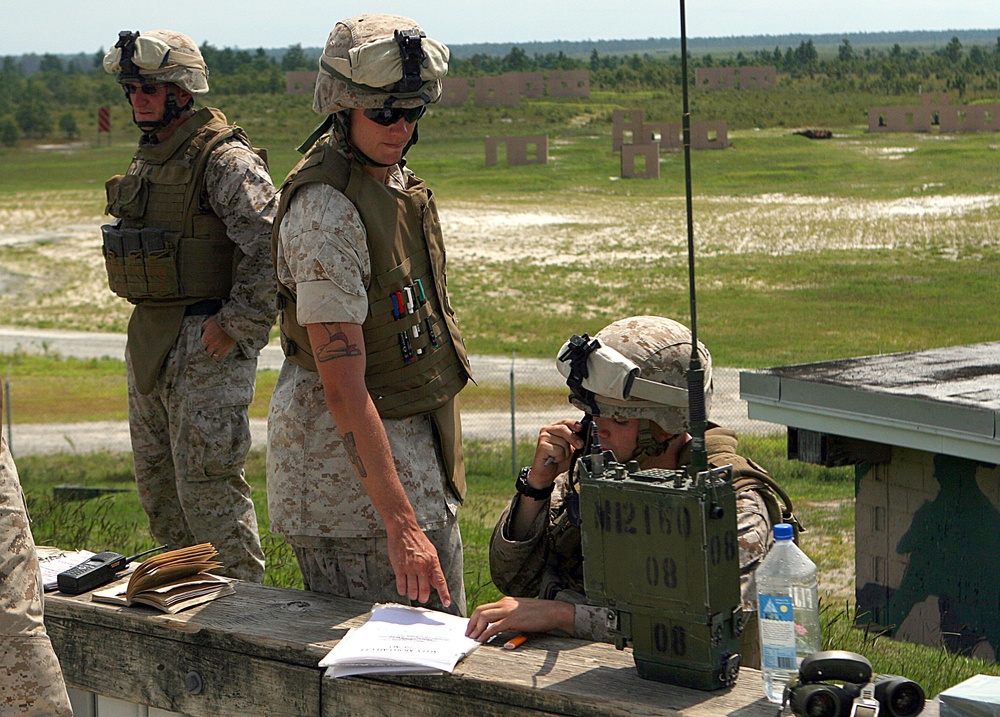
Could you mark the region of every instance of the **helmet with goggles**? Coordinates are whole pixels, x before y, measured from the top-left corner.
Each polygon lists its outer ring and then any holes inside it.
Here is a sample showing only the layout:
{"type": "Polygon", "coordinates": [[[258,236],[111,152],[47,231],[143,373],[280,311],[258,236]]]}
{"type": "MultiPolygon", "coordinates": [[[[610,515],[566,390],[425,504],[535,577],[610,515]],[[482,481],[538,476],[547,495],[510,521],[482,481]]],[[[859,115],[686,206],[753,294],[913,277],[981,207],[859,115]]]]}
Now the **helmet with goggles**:
{"type": "Polygon", "coordinates": [[[198,47],[190,37],[181,33],[164,30],[141,32],[120,31],[118,41],[106,54],[103,61],[105,71],[116,76],[118,82],[124,84],[172,83],[194,95],[200,95],[209,92],[208,69],[198,47]]]}
{"type": "MultiPolygon", "coordinates": [[[[383,14],[366,14],[338,22],[329,36],[319,63],[319,71],[315,88],[313,107],[318,114],[329,115],[353,108],[385,111],[385,122],[390,119],[388,110],[417,108],[439,101],[442,91],[442,79],[448,72],[449,50],[445,45],[427,37],[415,20],[403,16],[383,14]]],[[[378,114],[373,112],[368,118],[378,121],[378,114]]]]}
{"type": "MultiPolygon", "coordinates": [[[[687,327],[671,319],[653,316],[637,316],[616,321],[599,331],[593,338],[575,336],[563,346],[559,353],[557,366],[571,388],[570,402],[587,413],[626,420],[635,418],[654,422],[665,432],[674,435],[686,432],[690,426],[687,373],[691,355],[691,332],[687,327]]],[[[712,392],[711,355],[700,341],[698,350],[705,372],[705,404],[708,411],[712,392]]]]}

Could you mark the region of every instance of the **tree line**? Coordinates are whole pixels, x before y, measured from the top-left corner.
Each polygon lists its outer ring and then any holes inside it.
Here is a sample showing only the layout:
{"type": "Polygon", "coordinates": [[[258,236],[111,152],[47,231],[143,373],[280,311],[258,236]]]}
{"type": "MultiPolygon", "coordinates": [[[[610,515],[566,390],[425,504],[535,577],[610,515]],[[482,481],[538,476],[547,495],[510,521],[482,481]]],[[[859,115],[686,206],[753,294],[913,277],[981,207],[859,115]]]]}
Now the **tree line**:
{"type": "MultiPolygon", "coordinates": [[[[960,97],[968,92],[993,93],[1000,91],[1000,37],[993,44],[964,46],[957,36],[942,47],[927,52],[894,44],[890,49],[856,48],[844,37],[834,57],[821,57],[811,38],[798,45],[715,57],[710,52],[689,56],[691,68],[708,67],[775,65],[783,81],[809,83],[829,92],[881,93],[887,96],[912,95],[921,91],[957,91],[960,97]]],[[[75,111],[110,105],[120,101],[121,90],[102,69],[103,48],[86,61],[67,61],[50,53],[37,58],[37,71],[28,71],[23,60],[12,56],[0,57],[0,145],[15,146],[21,138],[79,137],[75,111]]],[[[570,56],[561,51],[532,54],[515,46],[502,56],[478,53],[462,58],[452,57],[450,74],[471,77],[518,71],[589,70],[592,91],[668,91],[681,87],[680,54],[600,54],[595,47],[588,58],[570,56]]],[[[247,50],[215,47],[207,43],[200,47],[210,71],[211,92],[218,95],[276,94],[285,92],[284,72],[316,68],[316,54],[294,44],[283,51],[247,50]]]]}

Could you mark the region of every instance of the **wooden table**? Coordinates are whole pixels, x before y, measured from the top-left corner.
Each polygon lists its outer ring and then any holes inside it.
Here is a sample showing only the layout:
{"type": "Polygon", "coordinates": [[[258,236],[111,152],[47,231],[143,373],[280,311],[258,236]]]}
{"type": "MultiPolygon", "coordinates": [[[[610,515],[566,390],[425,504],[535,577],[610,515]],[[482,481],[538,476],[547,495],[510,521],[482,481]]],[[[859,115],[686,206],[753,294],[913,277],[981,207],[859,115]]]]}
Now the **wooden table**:
{"type": "MultiPolygon", "coordinates": [[[[111,697],[199,717],[238,715],[388,715],[403,717],[426,715],[475,715],[479,717],[538,715],[606,716],[663,715],[774,717],[776,708],[764,699],[758,671],[743,669],[734,689],[704,692],[639,679],[629,650],[619,652],[612,645],[546,635],[534,637],[515,651],[504,651],[499,644],[484,645],[460,663],[452,676],[374,676],[325,679],[317,663],[371,609],[369,604],[294,590],[237,582],[235,594],[175,615],[166,615],[144,607],[125,608],[91,602],[88,595],[72,597],[56,593],[45,596],[45,621],[69,686],[111,697]]],[[[923,714],[937,717],[936,702],[923,714]]]]}

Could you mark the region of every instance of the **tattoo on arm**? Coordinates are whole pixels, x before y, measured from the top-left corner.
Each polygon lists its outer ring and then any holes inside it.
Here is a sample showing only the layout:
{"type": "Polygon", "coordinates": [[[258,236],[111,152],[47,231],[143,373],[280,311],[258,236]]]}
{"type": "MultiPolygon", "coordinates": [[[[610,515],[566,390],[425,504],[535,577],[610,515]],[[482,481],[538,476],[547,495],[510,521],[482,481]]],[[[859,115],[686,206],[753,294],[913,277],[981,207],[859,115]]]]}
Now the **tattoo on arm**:
{"type": "Polygon", "coordinates": [[[322,324],[328,335],[327,340],[315,348],[315,357],[317,361],[323,362],[345,357],[358,356],[362,353],[357,344],[351,343],[339,322],[331,325],[322,324]]]}
{"type": "Polygon", "coordinates": [[[345,446],[349,460],[354,466],[359,474],[362,478],[367,476],[365,468],[361,457],[358,451],[355,439],[353,432],[348,432],[344,437],[345,446]]]}

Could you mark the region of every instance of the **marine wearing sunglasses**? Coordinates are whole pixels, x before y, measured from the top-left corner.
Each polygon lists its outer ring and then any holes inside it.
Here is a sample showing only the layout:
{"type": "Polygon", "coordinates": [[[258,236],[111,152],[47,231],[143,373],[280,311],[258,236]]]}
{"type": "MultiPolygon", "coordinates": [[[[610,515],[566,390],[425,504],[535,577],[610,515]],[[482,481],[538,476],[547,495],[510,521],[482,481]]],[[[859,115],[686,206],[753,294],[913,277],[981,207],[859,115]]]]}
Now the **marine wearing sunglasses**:
{"type": "Polygon", "coordinates": [[[393,108],[387,107],[371,109],[365,109],[363,112],[366,118],[383,126],[389,127],[397,123],[400,119],[404,119],[406,123],[411,124],[415,122],[424,114],[426,107],[422,105],[414,108],[393,108]]]}

